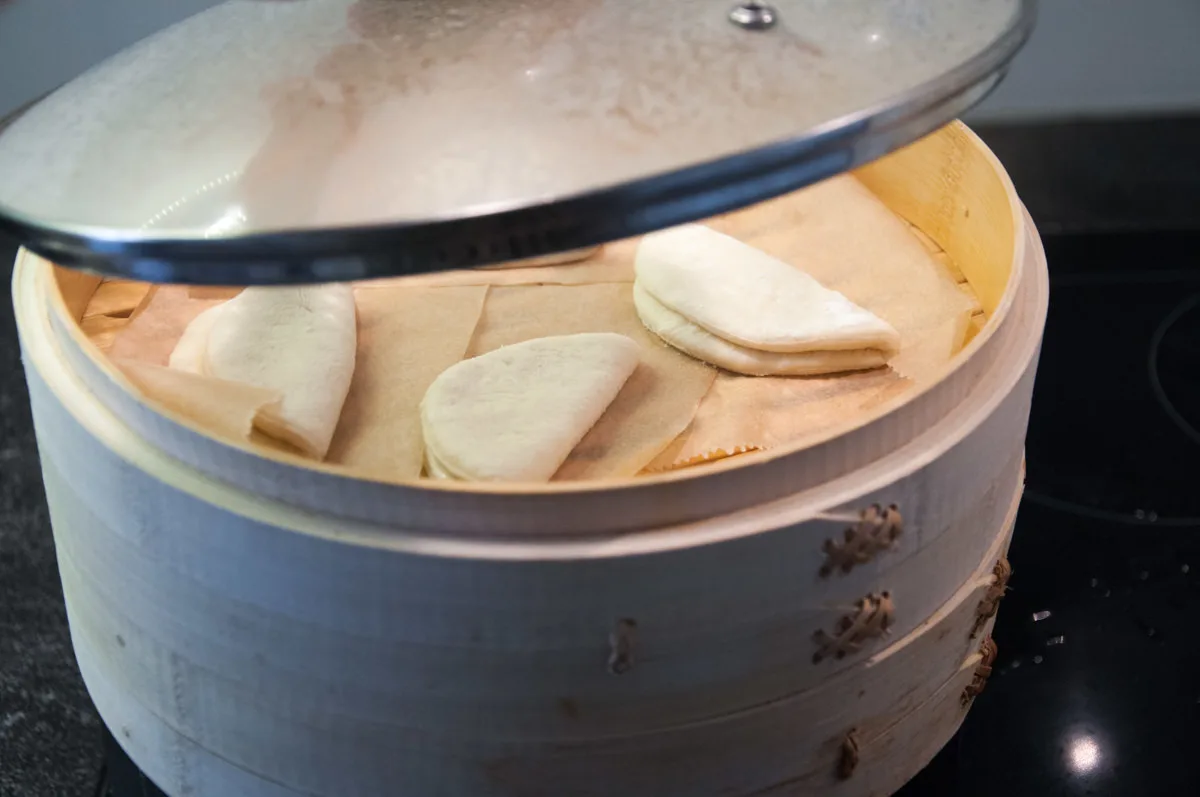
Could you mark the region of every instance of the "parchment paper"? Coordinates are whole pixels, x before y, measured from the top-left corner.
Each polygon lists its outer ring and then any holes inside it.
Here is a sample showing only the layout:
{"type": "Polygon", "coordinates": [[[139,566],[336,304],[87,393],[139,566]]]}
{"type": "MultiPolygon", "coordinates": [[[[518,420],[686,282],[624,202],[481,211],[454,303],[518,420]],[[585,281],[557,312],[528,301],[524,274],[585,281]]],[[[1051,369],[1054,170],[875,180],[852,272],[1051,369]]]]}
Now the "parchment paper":
{"type": "Polygon", "coordinates": [[[359,471],[390,479],[414,479],[421,473],[423,444],[418,407],[428,387],[441,372],[464,357],[482,311],[487,290],[486,286],[463,286],[435,288],[414,286],[383,289],[355,289],[358,318],[358,342],[355,372],[327,460],[359,471]]]}
{"type": "Polygon", "coordinates": [[[152,287],[146,283],[116,279],[102,282],[90,299],[84,317],[106,316],[117,318],[129,318],[141,306],[147,302],[152,287]]]}
{"type": "MultiPolygon", "coordinates": [[[[359,364],[328,460],[383,478],[412,478],[420,469],[421,437],[415,409],[433,377],[457,360],[537,336],[612,330],[632,337],[643,349],[643,362],[613,404],[556,475],[556,479],[603,478],[679,467],[746,451],[800,443],[854,422],[910,388],[935,380],[984,317],[960,274],[930,240],[910,229],[852,177],[845,176],[747,210],[709,220],[710,225],[797,266],[892,323],[902,335],[902,348],[888,369],[818,378],[757,378],[721,373],[666,346],[639,323],[630,298],[636,240],[610,244],[590,259],[572,264],[477,270],[358,284],[359,364]]],[[[236,294],[238,288],[161,288],[155,291],[142,311],[113,340],[111,356],[164,366],[185,325],[201,311],[236,294]]],[[[113,334],[106,322],[93,321],[97,334],[113,334]]]]}
{"type": "Polygon", "coordinates": [[[154,290],[149,284],[124,280],[106,280],[99,284],[82,310],[81,328],[97,347],[106,352],[110,349],[117,334],[123,328],[147,306],[154,290]]]}
{"type": "Polygon", "coordinates": [[[651,472],[698,464],[741,453],[798,443],[807,438],[816,438],[858,417],[912,387],[913,381],[900,376],[890,369],[875,370],[827,377],[750,377],[721,373],[704,399],[690,427],[645,469],[651,472]]]}
{"type": "Polygon", "coordinates": [[[636,238],[608,244],[586,260],[574,263],[530,266],[517,264],[501,267],[454,271],[409,277],[368,281],[360,283],[361,288],[385,288],[397,286],[432,285],[442,286],[463,285],[572,285],[633,281],[633,259],[637,243],[636,238]]]}
{"type": "Polygon", "coordinates": [[[262,411],[278,405],[281,397],[277,392],[245,384],[196,375],[162,366],[127,359],[114,359],[113,362],[144,395],[152,398],[168,409],[194,421],[207,430],[217,435],[238,441],[250,440],[254,421],[262,411]]]}
{"type": "Polygon", "coordinates": [[[744,377],[722,372],[703,401],[691,426],[649,465],[648,470],[670,469],[747,451],[800,443],[851,422],[908,389],[935,379],[963,344],[971,314],[979,308],[976,299],[959,287],[956,273],[940,262],[907,226],[852,176],[841,176],[806,190],[706,222],[711,226],[805,270],[815,278],[888,321],[901,333],[901,350],[886,369],[824,377],[744,377]]]}
{"type": "Polygon", "coordinates": [[[482,267],[486,269],[499,269],[541,267],[564,264],[576,263],[594,257],[601,249],[600,245],[546,255],[504,262],[482,267]]]}
{"type": "Polygon", "coordinates": [[[126,360],[167,367],[170,355],[187,325],[202,312],[222,301],[215,299],[198,299],[190,296],[188,288],[180,286],[161,286],[154,290],[143,310],[115,335],[110,351],[113,360],[126,360]]]}
{"type": "MultiPolygon", "coordinates": [[[[385,289],[356,289],[358,340],[355,372],[327,460],[375,477],[393,479],[417,478],[421,465],[422,442],[417,407],[427,387],[440,372],[463,357],[481,313],[486,286],[439,287],[392,287],[385,289]]],[[[256,430],[252,435],[246,425],[271,407],[248,385],[177,372],[164,366],[187,325],[202,311],[235,296],[239,289],[159,287],[143,311],[115,334],[110,353],[147,397],[161,402],[213,432],[278,448],[286,448],[266,439],[256,430]]]]}
{"type": "Polygon", "coordinates": [[[500,286],[491,288],[467,356],[486,353],[502,346],[544,336],[607,331],[627,335],[641,347],[641,363],[603,416],[579,444],[555,476],[555,480],[574,480],[635,475],[687,427],[717,374],[714,369],[668,347],[643,327],[632,305],[632,282],[577,285],[500,286]]]}
{"type": "Polygon", "coordinates": [[[91,315],[83,318],[80,324],[82,330],[95,345],[102,351],[109,351],[117,334],[128,325],[129,319],[125,317],[115,317],[104,315],[91,315]]]}

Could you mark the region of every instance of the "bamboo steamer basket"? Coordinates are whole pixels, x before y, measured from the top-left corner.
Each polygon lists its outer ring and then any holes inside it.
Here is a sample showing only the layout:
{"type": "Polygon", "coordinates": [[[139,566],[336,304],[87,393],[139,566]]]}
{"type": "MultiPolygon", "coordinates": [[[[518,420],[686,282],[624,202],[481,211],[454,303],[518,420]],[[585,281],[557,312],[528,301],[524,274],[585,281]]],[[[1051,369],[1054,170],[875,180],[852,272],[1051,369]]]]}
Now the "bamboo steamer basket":
{"type": "Polygon", "coordinates": [[[916,773],[958,728],[995,655],[987,633],[1008,572],[1004,557],[1022,485],[1023,443],[1049,288],[1041,244],[1000,164],[974,135],[957,123],[855,172],[879,198],[947,251],[981,300],[989,320],[936,384],[910,392],[810,446],[737,456],[705,467],[623,481],[539,486],[388,484],[215,440],[182,419],[142,402],[83,335],[77,322],[98,281],[22,253],[13,278],[17,315],[73,641],[85,682],[102,716],[138,765],[168,793],[207,795],[636,795],[887,794],[916,773]],[[895,505],[904,521],[896,545],[864,554],[846,573],[835,566],[848,527],[872,504],[895,505]]]}

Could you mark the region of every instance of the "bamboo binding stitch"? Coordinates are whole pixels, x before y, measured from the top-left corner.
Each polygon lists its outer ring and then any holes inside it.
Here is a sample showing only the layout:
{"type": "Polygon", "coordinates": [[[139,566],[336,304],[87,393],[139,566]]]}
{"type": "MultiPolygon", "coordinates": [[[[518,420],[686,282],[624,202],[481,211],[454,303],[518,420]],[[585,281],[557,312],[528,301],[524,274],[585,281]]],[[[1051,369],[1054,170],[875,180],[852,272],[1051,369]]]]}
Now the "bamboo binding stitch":
{"type": "Polygon", "coordinates": [[[862,512],[857,522],[844,530],[844,541],[840,544],[832,538],[826,540],[822,548],[827,557],[819,572],[820,577],[827,579],[836,569],[848,574],[854,566],[867,563],[877,554],[893,548],[903,531],[903,520],[896,503],[884,508],[878,504],[874,504],[862,512]]]}
{"type": "Polygon", "coordinates": [[[848,780],[853,774],[859,762],[859,745],[857,737],[857,729],[851,729],[845,736],[842,742],[837,771],[837,775],[840,780],[848,780]]]}
{"type": "Polygon", "coordinates": [[[895,612],[894,604],[889,590],[876,594],[870,594],[858,600],[854,613],[845,615],[838,622],[832,635],[821,629],[813,633],[813,640],[819,647],[813,656],[813,663],[817,664],[832,654],[837,659],[843,659],[847,653],[857,652],[865,641],[887,635],[895,612]]]}
{"type": "Polygon", "coordinates": [[[969,637],[974,639],[989,619],[995,616],[1000,601],[1006,593],[1008,581],[1012,574],[1012,568],[1006,557],[1001,556],[993,569],[993,576],[995,580],[979,604],[976,611],[976,620],[969,637]]]}
{"type": "Polygon", "coordinates": [[[622,675],[632,669],[634,662],[634,649],[636,644],[637,624],[635,620],[628,618],[624,618],[617,621],[609,636],[610,652],[608,663],[609,672],[615,675],[622,675]]]}
{"type": "Polygon", "coordinates": [[[990,636],[983,640],[979,651],[982,658],[974,674],[972,682],[964,688],[961,698],[962,705],[966,706],[977,696],[982,693],[991,674],[995,660],[998,654],[998,647],[990,636]]]}

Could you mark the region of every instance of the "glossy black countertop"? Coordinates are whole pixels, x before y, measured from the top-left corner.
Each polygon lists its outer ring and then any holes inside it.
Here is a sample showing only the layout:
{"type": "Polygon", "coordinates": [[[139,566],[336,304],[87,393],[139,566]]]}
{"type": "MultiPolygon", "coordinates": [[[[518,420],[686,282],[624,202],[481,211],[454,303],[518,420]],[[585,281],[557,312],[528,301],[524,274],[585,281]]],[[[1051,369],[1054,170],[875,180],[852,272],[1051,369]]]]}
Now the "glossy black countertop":
{"type": "MultiPolygon", "coordinates": [[[[1027,448],[1028,481],[1009,558],[1014,569],[993,636],[1000,650],[992,676],[961,730],[931,765],[901,792],[905,796],[1200,795],[1200,760],[1191,758],[1200,740],[1200,233],[1047,234],[1052,302],[1035,391],[1027,448]]],[[[71,651],[11,312],[6,300],[0,309],[0,797],[87,796],[111,790],[111,797],[152,797],[157,794],[113,747],[106,788],[96,788],[105,760],[102,727],[81,684],[71,651]]],[[[13,249],[0,242],[0,274],[7,275],[13,249]]]]}
{"type": "Polygon", "coordinates": [[[1200,795],[1200,760],[1193,759],[1200,733],[1200,430],[1200,235],[1050,237],[1046,242],[1051,264],[1050,316],[1039,367],[1027,446],[1027,484],[1009,557],[1014,571],[992,635],[1000,650],[991,679],[958,734],[928,768],[900,793],[905,796],[1200,795]]]}

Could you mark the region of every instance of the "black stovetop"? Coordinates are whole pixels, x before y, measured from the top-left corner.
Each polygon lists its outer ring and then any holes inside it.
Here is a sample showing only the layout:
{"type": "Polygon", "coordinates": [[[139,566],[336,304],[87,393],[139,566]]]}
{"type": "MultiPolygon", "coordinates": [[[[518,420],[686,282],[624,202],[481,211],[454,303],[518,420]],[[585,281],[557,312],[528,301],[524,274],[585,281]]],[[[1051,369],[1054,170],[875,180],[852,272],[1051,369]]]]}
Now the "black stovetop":
{"type": "MultiPolygon", "coordinates": [[[[1028,484],[1009,558],[1015,570],[993,634],[1000,650],[993,675],[961,730],[929,768],[904,789],[903,796],[1179,795],[1200,793],[1200,762],[1190,757],[1200,736],[1200,369],[1200,234],[1124,234],[1047,238],[1052,287],[1050,315],[1040,364],[1028,440],[1028,484]]],[[[0,577],[0,796],[158,797],[108,736],[107,780],[96,786],[105,762],[103,729],[83,690],[71,655],[8,303],[0,306],[0,577]]]]}

